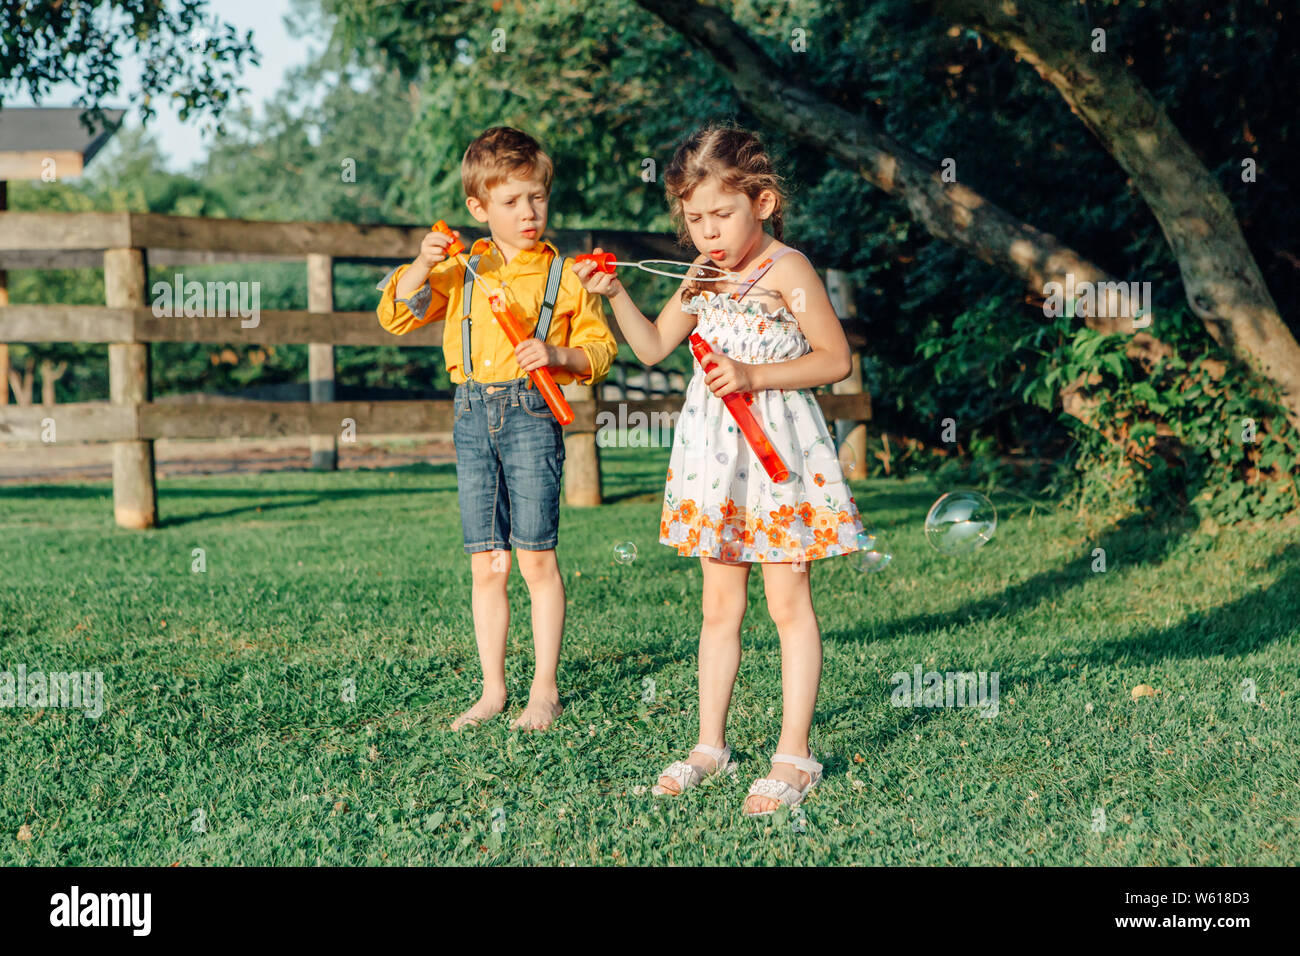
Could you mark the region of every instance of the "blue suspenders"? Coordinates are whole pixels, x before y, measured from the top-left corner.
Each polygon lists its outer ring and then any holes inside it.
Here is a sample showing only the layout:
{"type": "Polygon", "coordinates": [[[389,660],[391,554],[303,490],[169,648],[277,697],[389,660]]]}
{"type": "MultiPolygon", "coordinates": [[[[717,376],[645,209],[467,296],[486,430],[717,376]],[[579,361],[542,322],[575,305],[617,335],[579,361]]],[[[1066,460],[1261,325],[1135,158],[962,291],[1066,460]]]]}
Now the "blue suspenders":
{"type": "MultiPolygon", "coordinates": [[[[555,255],[552,259],[549,269],[537,325],[531,336],[545,342],[551,322],[562,278],[564,260],[563,256],[555,255]]],[[[463,293],[463,310],[461,331],[463,363],[462,368],[467,380],[472,379],[471,347],[471,321],[470,317],[472,304],[473,280],[470,270],[476,271],[482,254],[476,254],[469,259],[469,268],[466,272],[463,293]]]]}
{"type": "Polygon", "coordinates": [[[473,288],[472,270],[476,273],[481,254],[471,256],[464,278],[463,301],[463,314],[461,330],[463,357],[462,368],[467,380],[471,378],[471,344],[470,340],[471,330],[470,314],[471,310],[471,299],[473,288]]]}

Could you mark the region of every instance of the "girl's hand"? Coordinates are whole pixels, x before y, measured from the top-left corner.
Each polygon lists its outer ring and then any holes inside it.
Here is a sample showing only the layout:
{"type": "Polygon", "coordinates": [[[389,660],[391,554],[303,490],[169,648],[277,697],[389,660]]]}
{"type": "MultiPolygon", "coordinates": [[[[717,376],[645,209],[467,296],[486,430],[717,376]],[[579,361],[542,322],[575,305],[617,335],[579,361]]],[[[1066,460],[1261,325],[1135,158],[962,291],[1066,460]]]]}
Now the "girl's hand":
{"type": "MultiPolygon", "coordinates": [[[[454,241],[452,237],[438,231],[429,231],[422,241],[420,253],[417,260],[421,267],[428,271],[441,262],[447,259],[446,250],[454,241]]],[[[459,239],[459,233],[453,229],[454,238],[459,239]]]]}
{"type": "MultiPolygon", "coordinates": [[[[596,263],[592,261],[573,263],[572,270],[578,278],[584,289],[591,293],[603,295],[611,299],[616,297],[624,291],[621,283],[613,273],[598,272],[596,263]]],[[[599,255],[604,251],[600,248],[594,248],[593,253],[599,255]]]]}
{"type": "Polygon", "coordinates": [[[736,361],[725,355],[716,353],[708,358],[712,364],[704,379],[706,385],[716,397],[723,398],[734,393],[754,391],[754,366],[736,361]]]}
{"type": "Polygon", "coordinates": [[[527,372],[546,367],[557,367],[560,363],[560,357],[556,346],[545,343],[534,337],[530,337],[520,342],[515,349],[515,356],[521,368],[527,372]]]}

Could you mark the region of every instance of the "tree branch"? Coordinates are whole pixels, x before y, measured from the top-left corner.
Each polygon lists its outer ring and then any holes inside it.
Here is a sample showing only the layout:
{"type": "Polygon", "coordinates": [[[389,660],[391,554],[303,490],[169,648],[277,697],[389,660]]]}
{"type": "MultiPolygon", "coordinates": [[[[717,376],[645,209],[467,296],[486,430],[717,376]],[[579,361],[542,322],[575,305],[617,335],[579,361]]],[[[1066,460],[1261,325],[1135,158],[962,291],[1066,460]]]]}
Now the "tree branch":
{"type": "Polygon", "coordinates": [[[975,28],[1028,63],[1062,95],[1068,105],[1130,177],[1158,221],[1180,269],[1188,302],[1211,336],[1247,366],[1253,365],[1278,385],[1292,425],[1300,432],[1300,346],[1285,325],[1248,247],[1227,196],[1141,82],[1109,53],[1092,52],[1091,39],[1060,6],[1044,0],[934,0],[936,7],[954,21],[975,28]]]}

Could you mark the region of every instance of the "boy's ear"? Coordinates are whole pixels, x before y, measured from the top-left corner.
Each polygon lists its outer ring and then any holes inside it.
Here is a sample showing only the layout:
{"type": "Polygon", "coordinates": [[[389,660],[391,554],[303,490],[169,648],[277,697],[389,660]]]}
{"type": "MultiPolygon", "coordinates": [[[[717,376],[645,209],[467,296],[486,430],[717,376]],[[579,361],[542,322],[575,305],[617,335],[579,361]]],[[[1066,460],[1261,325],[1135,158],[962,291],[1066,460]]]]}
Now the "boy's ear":
{"type": "Polygon", "coordinates": [[[466,204],[469,211],[476,221],[480,223],[487,223],[488,217],[484,205],[475,197],[470,196],[466,200],[466,204]]]}

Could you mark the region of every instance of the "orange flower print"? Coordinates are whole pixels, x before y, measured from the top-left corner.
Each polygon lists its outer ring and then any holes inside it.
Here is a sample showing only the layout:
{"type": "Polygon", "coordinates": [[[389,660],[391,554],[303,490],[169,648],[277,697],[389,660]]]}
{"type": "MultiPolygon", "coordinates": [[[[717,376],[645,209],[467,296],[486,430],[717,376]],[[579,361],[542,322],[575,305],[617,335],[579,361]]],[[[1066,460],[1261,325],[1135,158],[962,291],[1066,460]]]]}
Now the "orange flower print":
{"type": "Polygon", "coordinates": [[[696,511],[694,500],[688,499],[679,504],[678,514],[679,520],[685,523],[691,523],[695,517],[696,511]]]}
{"type": "Polygon", "coordinates": [[[736,505],[733,500],[727,499],[721,506],[721,515],[722,519],[730,519],[738,514],[738,510],[736,505]]]}
{"type": "Polygon", "coordinates": [[[791,524],[795,516],[795,509],[789,505],[784,505],[777,511],[768,512],[775,526],[786,528],[791,524]]]}
{"type": "Polygon", "coordinates": [[[808,502],[802,502],[798,508],[798,515],[802,522],[807,525],[812,523],[814,519],[815,513],[813,506],[808,502]]]}
{"type": "Polygon", "coordinates": [[[667,480],[671,482],[673,475],[672,470],[670,467],[667,472],[667,480]]]}
{"type": "Polygon", "coordinates": [[[819,487],[825,485],[825,479],[824,475],[820,473],[816,473],[814,476],[814,481],[819,487]]]}

